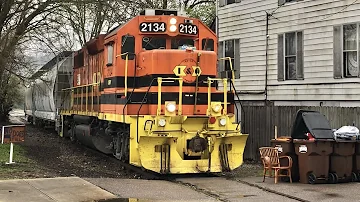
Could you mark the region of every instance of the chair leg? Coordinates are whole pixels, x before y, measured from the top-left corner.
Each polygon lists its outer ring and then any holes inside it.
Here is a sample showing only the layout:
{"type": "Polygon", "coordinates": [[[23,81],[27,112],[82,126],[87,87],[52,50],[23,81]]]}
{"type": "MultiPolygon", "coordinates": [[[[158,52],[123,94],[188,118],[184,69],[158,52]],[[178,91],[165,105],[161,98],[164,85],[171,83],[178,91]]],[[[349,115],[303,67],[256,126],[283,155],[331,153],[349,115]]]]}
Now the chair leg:
{"type": "Polygon", "coordinates": [[[275,169],[275,184],[277,184],[278,178],[278,169],[275,169]]]}
{"type": "Polygon", "coordinates": [[[292,178],[291,169],[288,169],[288,174],[290,179],[290,183],[292,183],[292,178]]]}
{"type": "Polygon", "coordinates": [[[266,170],[264,167],[263,174],[263,182],[265,182],[266,170]]]}

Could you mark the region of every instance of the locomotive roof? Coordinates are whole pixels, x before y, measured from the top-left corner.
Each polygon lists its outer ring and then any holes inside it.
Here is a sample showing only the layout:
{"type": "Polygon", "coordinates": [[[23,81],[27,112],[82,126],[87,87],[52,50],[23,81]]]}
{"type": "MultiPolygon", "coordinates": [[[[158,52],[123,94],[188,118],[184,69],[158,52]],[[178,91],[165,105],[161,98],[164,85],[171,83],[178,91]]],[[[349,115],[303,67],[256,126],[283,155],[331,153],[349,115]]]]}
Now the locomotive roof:
{"type": "Polygon", "coordinates": [[[45,72],[46,72],[52,68],[57,62],[68,56],[72,54],[72,51],[64,51],[58,54],[48,62],[44,65],[36,72],[30,77],[30,79],[34,79],[39,77],[40,76],[45,72]]]}

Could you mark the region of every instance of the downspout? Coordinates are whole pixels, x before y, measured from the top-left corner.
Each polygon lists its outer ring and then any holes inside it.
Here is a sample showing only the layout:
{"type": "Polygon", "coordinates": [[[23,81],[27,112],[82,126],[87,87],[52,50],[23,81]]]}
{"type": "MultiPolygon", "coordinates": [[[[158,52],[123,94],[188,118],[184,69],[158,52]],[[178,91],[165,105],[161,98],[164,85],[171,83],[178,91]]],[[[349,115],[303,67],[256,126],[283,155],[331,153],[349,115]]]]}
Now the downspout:
{"type": "Polygon", "coordinates": [[[268,85],[268,50],[269,42],[268,44],[269,36],[269,19],[270,15],[267,11],[266,14],[266,57],[265,61],[266,59],[265,74],[265,91],[264,89],[265,93],[265,105],[267,105],[267,101],[268,101],[267,97],[268,85]]]}

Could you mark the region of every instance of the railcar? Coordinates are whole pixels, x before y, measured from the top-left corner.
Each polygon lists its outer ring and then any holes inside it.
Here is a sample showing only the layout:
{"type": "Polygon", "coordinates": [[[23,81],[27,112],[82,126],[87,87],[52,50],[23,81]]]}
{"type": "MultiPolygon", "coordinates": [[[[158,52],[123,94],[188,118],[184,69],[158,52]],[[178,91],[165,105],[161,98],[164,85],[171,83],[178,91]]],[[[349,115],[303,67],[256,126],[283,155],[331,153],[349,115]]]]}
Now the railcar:
{"type": "Polygon", "coordinates": [[[236,121],[234,105],[234,89],[226,87],[230,83],[228,78],[217,78],[217,36],[203,23],[197,19],[179,15],[177,11],[148,9],[124,24],[87,42],[83,48],[74,53],[73,87],[63,89],[63,99],[71,101],[63,105],[60,112],[61,118],[61,135],[105,153],[113,155],[120,160],[135,166],[160,173],[192,173],[229,171],[239,167],[243,161],[243,153],[248,135],[241,133],[240,126],[236,121]],[[218,88],[216,83],[221,83],[225,88],[218,88]]]}
{"type": "Polygon", "coordinates": [[[33,74],[30,78],[33,82],[25,91],[25,97],[24,110],[27,121],[35,125],[42,127],[54,128],[58,132],[60,127],[59,120],[59,111],[64,101],[70,101],[62,99],[62,89],[71,87],[73,82],[72,73],[73,70],[72,51],[63,51],[54,57],[33,74]]]}

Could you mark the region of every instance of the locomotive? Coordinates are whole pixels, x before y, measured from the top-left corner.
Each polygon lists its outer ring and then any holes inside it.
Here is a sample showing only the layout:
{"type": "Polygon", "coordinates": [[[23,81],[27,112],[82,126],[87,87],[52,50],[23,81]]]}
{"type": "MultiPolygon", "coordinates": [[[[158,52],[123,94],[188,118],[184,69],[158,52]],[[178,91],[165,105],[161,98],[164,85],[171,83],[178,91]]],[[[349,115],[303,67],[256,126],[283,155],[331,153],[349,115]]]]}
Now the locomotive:
{"type": "Polygon", "coordinates": [[[62,89],[62,100],[59,112],[60,121],[59,134],[105,153],[113,155],[119,160],[135,166],[163,174],[180,173],[219,172],[232,170],[242,165],[244,149],[248,135],[241,133],[240,126],[236,121],[234,102],[235,91],[230,85],[233,78],[217,78],[217,35],[198,19],[178,15],[177,11],[147,9],[135,17],[105,34],[101,34],[87,42],[82,48],[73,54],[73,81],[70,87],[62,89]]]}

